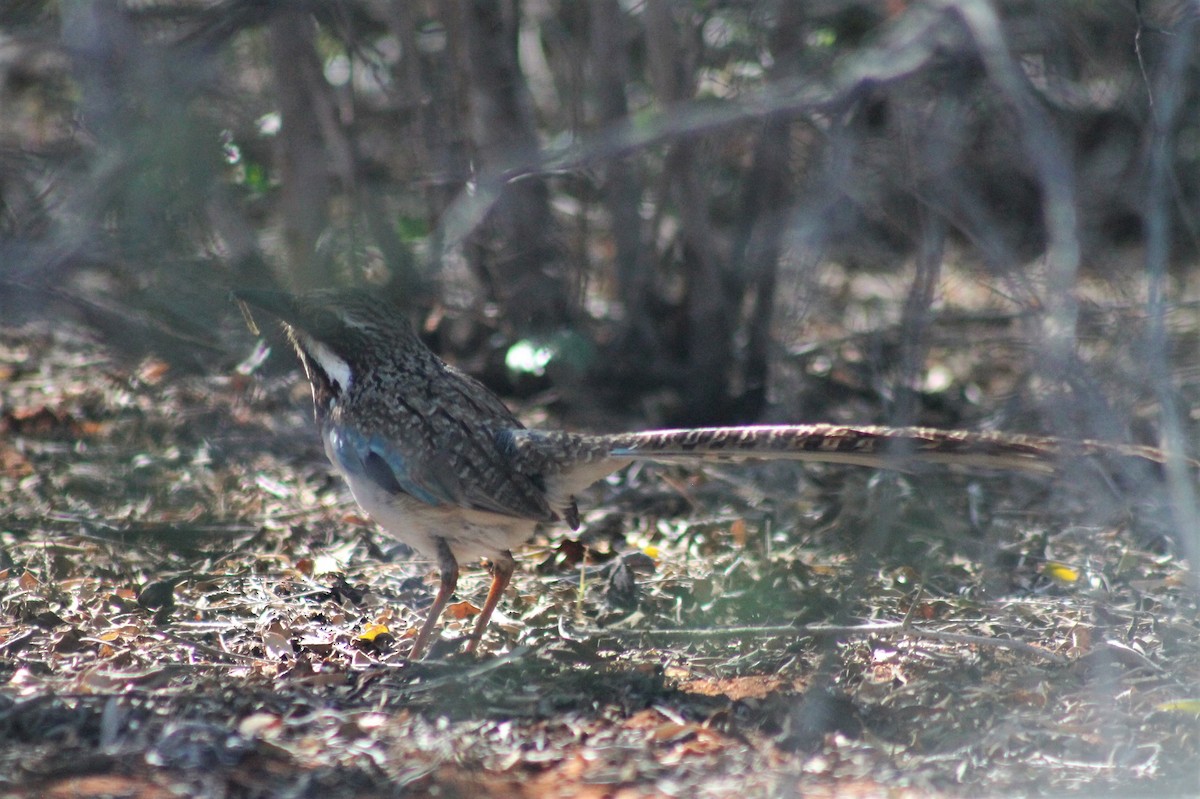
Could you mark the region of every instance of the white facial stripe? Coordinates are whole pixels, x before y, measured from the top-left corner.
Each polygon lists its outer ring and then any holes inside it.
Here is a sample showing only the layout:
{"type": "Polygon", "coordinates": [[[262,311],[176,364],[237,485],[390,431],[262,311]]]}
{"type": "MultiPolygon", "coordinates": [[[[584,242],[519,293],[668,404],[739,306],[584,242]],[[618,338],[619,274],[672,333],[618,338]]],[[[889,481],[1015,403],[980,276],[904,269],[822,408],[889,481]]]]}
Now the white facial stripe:
{"type": "Polygon", "coordinates": [[[355,316],[352,314],[346,314],[341,317],[342,323],[349,327],[359,329],[365,329],[367,326],[355,316]]]}
{"type": "Polygon", "coordinates": [[[348,363],[337,355],[325,345],[302,332],[298,331],[303,347],[313,358],[330,379],[338,384],[343,392],[350,388],[351,374],[348,363]]]}

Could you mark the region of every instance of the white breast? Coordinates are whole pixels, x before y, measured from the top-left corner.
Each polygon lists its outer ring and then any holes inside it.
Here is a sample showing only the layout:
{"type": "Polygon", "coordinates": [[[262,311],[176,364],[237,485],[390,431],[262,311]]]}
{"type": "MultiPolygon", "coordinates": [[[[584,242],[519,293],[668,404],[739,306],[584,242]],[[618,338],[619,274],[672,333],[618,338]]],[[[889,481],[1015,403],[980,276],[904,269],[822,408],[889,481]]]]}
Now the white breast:
{"type": "Polygon", "coordinates": [[[370,516],[391,536],[430,558],[437,559],[437,539],[445,539],[457,561],[463,563],[482,558],[492,559],[527,542],[533,534],[536,524],[532,521],[450,505],[431,506],[406,494],[391,494],[366,477],[347,473],[332,456],[332,446],[327,433],[324,437],[326,452],[338,472],[345,478],[357,503],[370,516]]]}

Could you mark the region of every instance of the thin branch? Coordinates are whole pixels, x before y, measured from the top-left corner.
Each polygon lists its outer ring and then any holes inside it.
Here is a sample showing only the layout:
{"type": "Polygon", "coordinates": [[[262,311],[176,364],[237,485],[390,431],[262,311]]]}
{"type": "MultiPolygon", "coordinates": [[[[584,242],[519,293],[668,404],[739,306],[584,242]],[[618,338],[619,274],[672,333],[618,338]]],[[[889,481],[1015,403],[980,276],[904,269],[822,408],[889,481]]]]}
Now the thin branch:
{"type": "Polygon", "coordinates": [[[1138,67],[1146,89],[1148,106],[1152,116],[1156,113],[1153,88],[1145,63],[1144,54],[1142,48],[1142,35],[1145,29],[1144,17],[1141,0],[1136,0],[1135,7],[1137,26],[1134,37],[1134,50],[1138,67]]]}
{"type": "Polygon", "coordinates": [[[749,626],[695,629],[660,629],[617,631],[609,630],[604,633],[621,639],[651,637],[695,639],[706,639],[744,636],[748,637],[803,636],[837,637],[861,635],[894,635],[939,641],[945,643],[957,643],[1011,650],[1043,659],[1058,665],[1068,665],[1070,659],[1041,647],[1013,639],[929,630],[907,626],[905,621],[857,625],[837,625],[815,624],[797,626],[787,625],[749,626]]]}

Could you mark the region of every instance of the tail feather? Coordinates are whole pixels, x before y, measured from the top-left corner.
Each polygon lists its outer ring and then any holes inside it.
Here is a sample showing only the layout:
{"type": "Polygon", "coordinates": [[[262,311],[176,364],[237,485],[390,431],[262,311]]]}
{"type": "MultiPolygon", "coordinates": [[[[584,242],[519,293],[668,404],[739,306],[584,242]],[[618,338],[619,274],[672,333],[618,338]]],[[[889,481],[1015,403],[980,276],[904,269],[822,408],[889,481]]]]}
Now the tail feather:
{"type": "Polygon", "coordinates": [[[1048,473],[1063,459],[1111,456],[1133,459],[1159,465],[1166,463],[1167,453],[1154,447],[1108,443],[1090,440],[1072,441],[1050,437],[913,427],[814,425],[745,427],[655,431],[612,437],[611,457],[658,460],[679,460],[691,458],[777,458],[894,468],[907,462],[936,463],[1048,473]]]}
{"type": "MultiPolygon", "coordinates": [[[[708,460],[781,459],[904,470],[919,462],[1047,475],[1054,473],[1062,461],[1088,458],[1127,461],[1160,470],[1170,456],[1156,447],[989,432],[970,432],[917,427],[852,426],[817,424],[794,426],[764,426],[688,429],[593,435],[557,431],[511,430],[502,433],[502,443],[520,468],[544,478],[548,501],[568,520],[575,514],[575,496],[589,485],[634,461],[685,462],[708,460]]],[[[1200,470],[1199,462],[1188,459],[1189,468],[1200,470]]]]}
{"type": "Polygon", "coordinates": [[[896,468],[908,463],[942,463],[1047,473],[1054,471],[1052,440],[995,438],[989,434],[919,428],[851,427],[832,425],[720,428],[656,431],[615,437],[610,452],[611,457],[674,462],[701,459],[782,459],[883,468],[896,468]]]}
{"type": "Polygon", "coordinates": [[[1156,447],[989,432],[974,432],[915,427],[851,426],[816,424],[791,426],[759,426],[668,430],[596,435],[521,430],[530,447],[562,468],[612,460],[612,471],[633,460],[672,462],[719,459],[782,459],[900,469],[911,463],[936,463],[981,468],[1014,470],[1045,474],[1053,472],[1062,460],[1097,457],[1130,459],[1160,466],[1167,462],[1167,453],[1156,447]]]}

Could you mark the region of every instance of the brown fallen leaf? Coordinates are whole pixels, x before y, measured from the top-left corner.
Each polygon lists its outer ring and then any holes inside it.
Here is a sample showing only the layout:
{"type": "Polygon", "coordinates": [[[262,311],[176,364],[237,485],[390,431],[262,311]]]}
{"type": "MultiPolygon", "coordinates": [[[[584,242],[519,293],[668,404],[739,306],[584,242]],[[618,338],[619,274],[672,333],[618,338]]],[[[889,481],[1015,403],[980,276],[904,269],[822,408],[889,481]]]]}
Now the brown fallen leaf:
{"type": "Polygon", "coordinates": [[[464,601],[449,604],[444,611],[444,615],[456,620],[461,620],[473,617],[479,614],[481,609],[465,599],[464,601]]]}
{"type": "Polygon", "coordinates": [[[734,545],[738,548],[745,548],[747,541],[747,526],[746,521],[742,518],[738,518],[731,523],[730,530],[734,545]]]}

